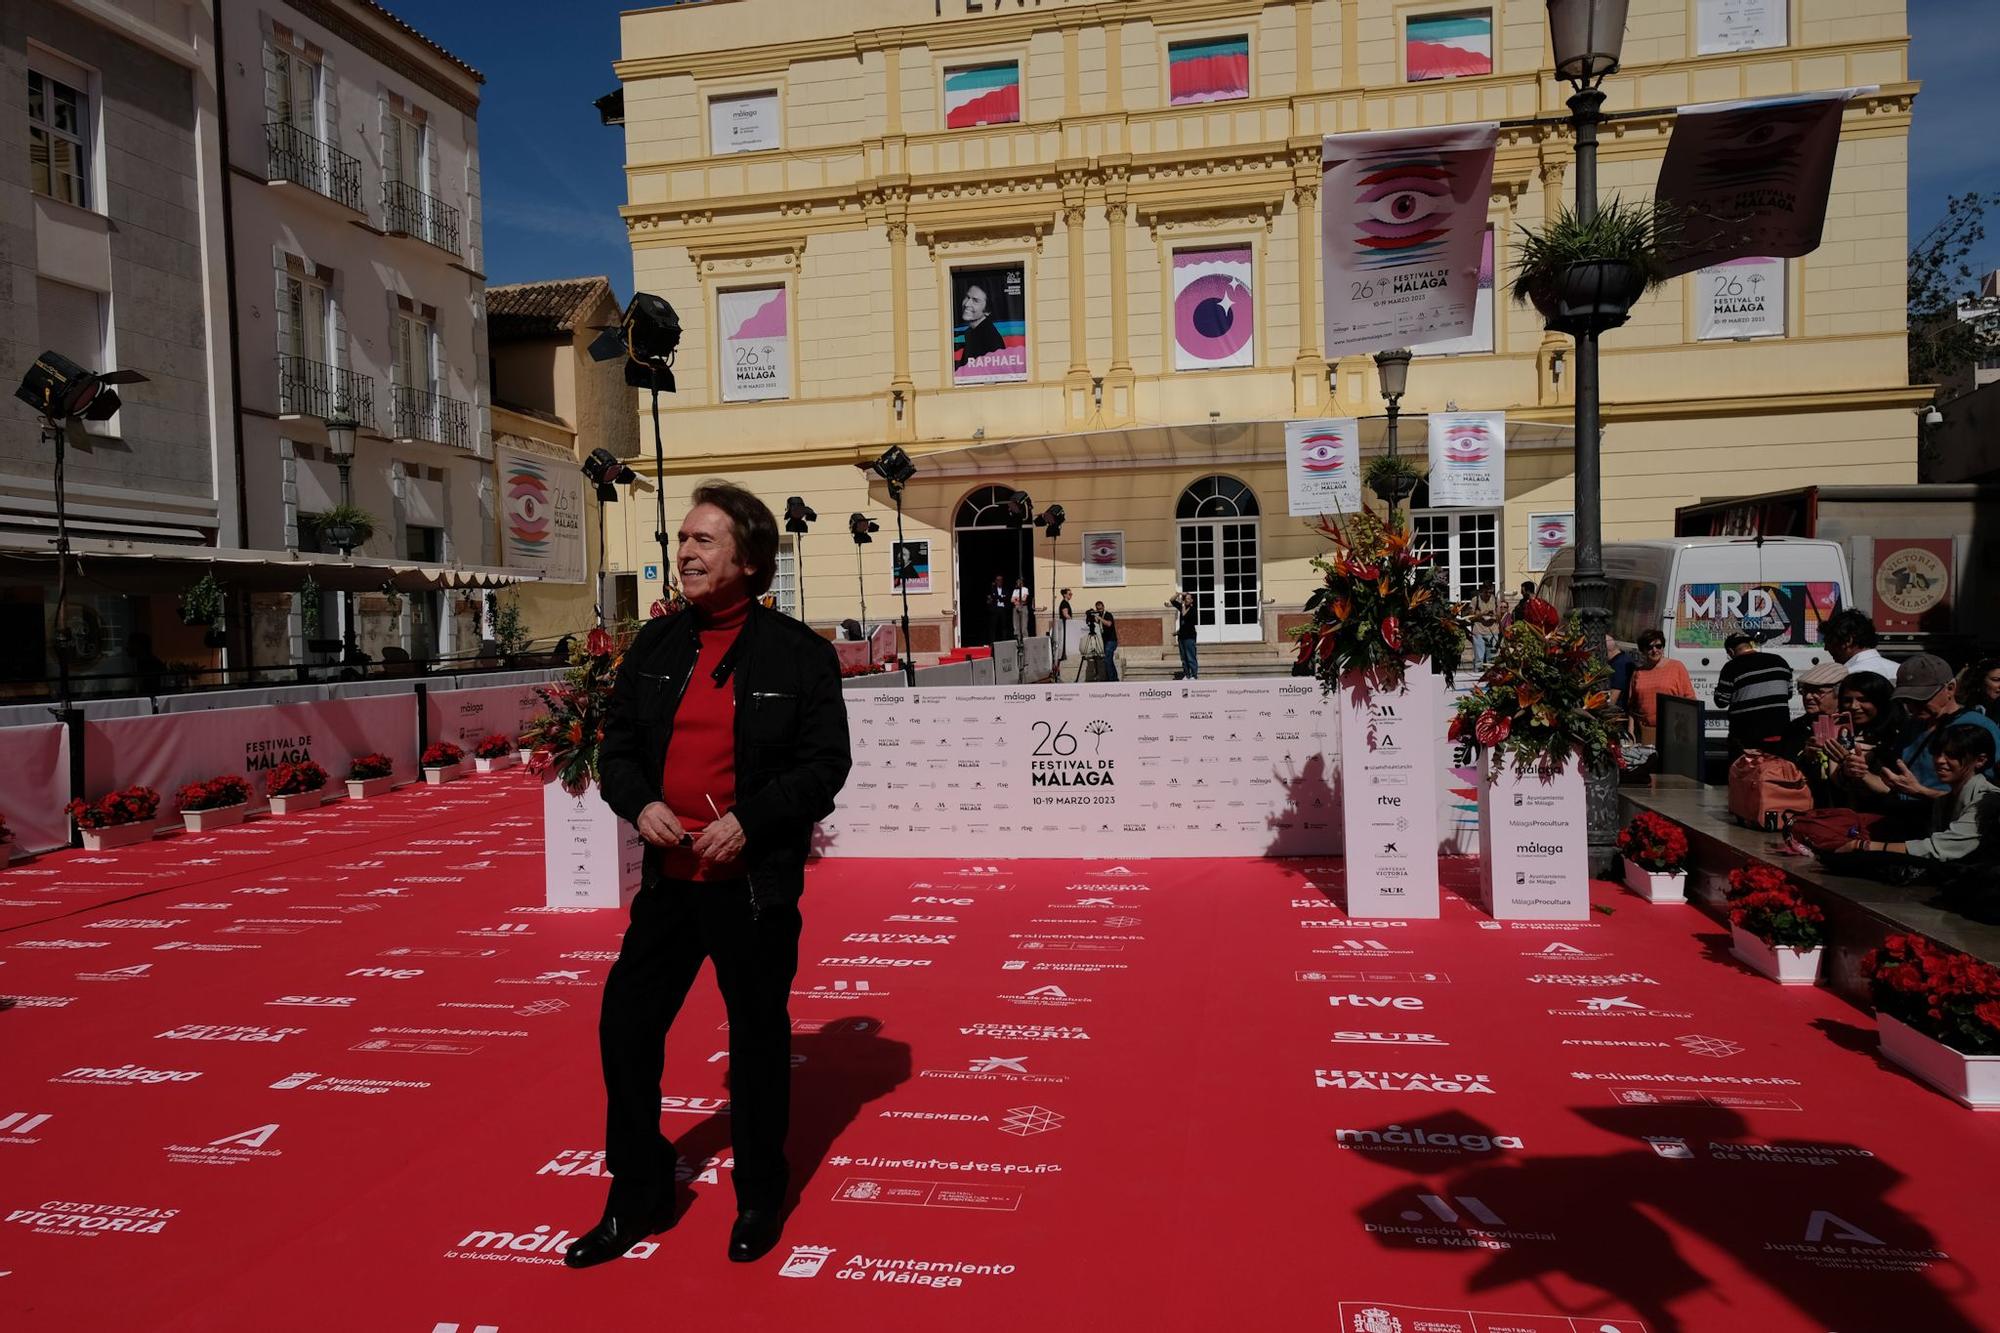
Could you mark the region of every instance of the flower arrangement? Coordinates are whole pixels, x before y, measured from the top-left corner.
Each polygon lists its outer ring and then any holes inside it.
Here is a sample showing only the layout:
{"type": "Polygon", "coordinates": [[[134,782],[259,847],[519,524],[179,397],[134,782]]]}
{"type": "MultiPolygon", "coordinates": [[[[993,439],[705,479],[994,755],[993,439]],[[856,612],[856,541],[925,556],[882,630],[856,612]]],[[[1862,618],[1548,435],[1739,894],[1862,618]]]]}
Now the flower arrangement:
{"type": "Polygon", "coordinates": [[[840,673],[843,679],[883,673],[896,669],[897,665],[893,659],[886,659],[882,661],[855,663],[843,666],[840,673]]]}
{"type": "Polygon", "coordinates": [[[373,752],[355,758],[352,762],[347,777],[348,781],[364,781],[391,776],[393,772],[393,761],[385,755],[373,752]]]}
{"type": "Polygon", "coordinates": [[[178,805],[182,811],[198,811],[223,808],[247,803],[251,794],[251,786],[247,779],[238,775],[222,775],[203,782],[190,783],[182,787],[177,794],[178,805]]]}
{"type": "Polygon", "coordinates": [[[609,711],[612,688],[622,656],[610,634],[594,629],[563,680],[534,688],[548,710],[531,720],[520,739],[533,749],[527,767],[538,778],[553,775],[567,793],[578,796],[597,780],[600,748],[609,711]]]}
{"type": "Polygon", "coordinates": [[[1467,632],[1450,599],[1443,574],[1435,566],[1432,555],[1401,527],[1365,509],[1338,519],[1321,518],[1316,530],[1332,544],[1332,553],[1312,560],[1324,581],[1304,605],[1312,620],[1299,630],[1299,663],[1310,661],[1325,693],[1337,689],[1343,676],[1355,672],[1374,672],[1383,689],[1400,689],[1407,667],[1429,659],[1450,681],[1467,642],[1467,632]]]}
{"type": "Polygon", "coordinates": [[[107,794],[93,804],[77,799],[71,801],[67,811],[79,828],[90,830],[150,821],[157,816],[160,799],[156,790],[142,786],[135,786],[107,794]]]}
{"type": "Polygon", "coordinates": [[[1653,812],[1646,811],[1640,813],[1617,837],[1617,847],[1625,860],[1655,874],[1673,874],[1685,871],[1689,850],[1688,836],[1678,824],[1653,812]]]}
{"type": "Polygon", "coordinates": [[[428,768],[454,766],[462,761],[464,753],[461,747],[448,741],[438,741],[433,743],[423,751],[421,758],[421,766],[428,768]]]}
{"type": "Polygon", "coordinates": [[[1607,687],[1611,668],[1587,646],[1576,618],[1546,633],[1531,623],[1518,621],[1502,635],[1480,684],[1460,700],[1447,734],[1454,743],[1468,736],[1488,753],[1493,772],[1498,773],[1511,763],[1517,773],[1555,774],[1576,758],[1588,769],[1619,760],[1618,721],[1607,687]]]}
{"type": "Polygon", "coordinates": [[[504,733],[492,733],[477,741],[473,751],[475,758],[492,760],[508,757],[517,751],[518,743],[514,738],[504,733]]]}
{"type": "Polygon", "coordinates": [[[1824,912],[1808,902],[1793,888],[1787,885],[1776,888],[1761,888],[1730,896],[1729,917],[1731,923],[1769,945],[1804,952],[1820,947],[1824,942],[1824,912]]]}
{"type": "Polygon", "coordinates": [[[1919,936],[1893,935],[1863,959],[1862,974],[1869,982],[1875,1009],[1951,1049],[1966,1055],[2000,1055],[2000,969],[1967,955],[1942,948],[1919,936]]]}
{"type": "Polygon", "coordinates": [[[300,795],[323,788],[329,779],[326,771],[314,761],[304,760],[294,763],[282,763],[274,768],[267,779],[267,793],[273,796],[300,795]]]}

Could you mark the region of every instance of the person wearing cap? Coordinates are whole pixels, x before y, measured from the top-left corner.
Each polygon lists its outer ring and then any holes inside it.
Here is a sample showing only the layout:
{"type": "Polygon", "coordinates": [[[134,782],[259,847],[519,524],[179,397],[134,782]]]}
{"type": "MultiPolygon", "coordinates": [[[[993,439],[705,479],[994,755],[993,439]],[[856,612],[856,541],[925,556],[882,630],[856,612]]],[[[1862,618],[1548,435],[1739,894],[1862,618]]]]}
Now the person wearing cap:
{"type": "Polygon", "coordinates": [[[1713,697],[1715,706],[1729,716],[1728,751],[1732,761],[1748,749],[1775,751],[1790,719],[1789,701],[1792,690],[1792,671],[1783,657],[1762,650],[1754,636],[1739,631],[1726,637],[1724,647],[1728,660],[1719,673],[1713,697]]]}
{"type": "Polygon", "coordinates": [[[1826,742],[1837,740],[1838,690],[1849,674],[1839,663],[1825,662],[1812,666],[1798,676],[1795,684],[1803,711],[1799,717],[1788,720],[1774,752],[1798,764],[1812,788],[1816,808],[1832,805],[1831,778],[1837,762],[1826,742]]]}
{"type": "Polygon", "coordinates": [[[2000,791],[1981,772],[1995,761],[1995,740],[1981,728],[1961,722],[1945,728],[1935,748],[1935,769],[1946,790],[1932,804],[1928,836],[1901,841],[1884,841],[1863,837],[1848,841],[1839,850],[1902,854],[1922,860],[1953,861],[1990,858],[2000,851],[2000,791]]]}
{"type": "Polygon", "coordinates": [[[1932,654],[1919,654],[1900,664],[1893,696],[1919,728],[1899,759],[1879,769],[1871,769],[1865,758],[1854,754],[1844,761],[1843,775],[1871,791],[1897,797],[1900,813],[1913,825],[1927,824],[1921,804],[1946,796],[1950,787],[1938,776],[1936,745],[1946,730],[1955,725],[1972,725],[1988,733],[2000,750],[2000,726],[1978,711],[1964,708],[1958,698],[1955,673],[1948,662],[1932,654]]]}

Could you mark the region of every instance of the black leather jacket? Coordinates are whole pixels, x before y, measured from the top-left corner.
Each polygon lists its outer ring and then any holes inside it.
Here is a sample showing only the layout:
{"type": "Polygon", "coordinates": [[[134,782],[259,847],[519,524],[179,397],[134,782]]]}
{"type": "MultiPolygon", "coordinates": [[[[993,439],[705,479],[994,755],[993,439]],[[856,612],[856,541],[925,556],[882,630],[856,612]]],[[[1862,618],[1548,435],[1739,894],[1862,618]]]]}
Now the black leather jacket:
{"type": "MultiPolygon", "coordinates": [[[[830,813],[851,766],[849,733],[837,657],[832,645],[798,621],[754,603],[738,639],[724,661],[735,689],[735,814],[745,834],[743,861],[754,901],[799,897],[814,824],[830,813]]],[[[699,652],[697,614],[689,611],[652,621],[642,629],[627,652],[616,679],[600,755],[600,784],[605,800],[620,818],[633,823],[647,805],[659,799],[676,710],[699,652]]],[[[659,849],[647,846],[643,883],[652,884],[660,875],[659,849]]]]}

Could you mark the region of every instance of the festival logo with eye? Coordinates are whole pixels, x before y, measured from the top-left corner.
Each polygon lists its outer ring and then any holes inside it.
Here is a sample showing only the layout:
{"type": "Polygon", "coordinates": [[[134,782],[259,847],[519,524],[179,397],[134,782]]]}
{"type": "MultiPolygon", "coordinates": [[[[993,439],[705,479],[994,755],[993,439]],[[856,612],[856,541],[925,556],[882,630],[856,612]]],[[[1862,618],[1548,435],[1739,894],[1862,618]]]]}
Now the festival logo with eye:
{"type": "Polygon", "coordinates": [[[1089,562],[1094,565],[1109,566],[1119,563],[1121,556],[1121,543],[1117,538],[1107,535],[1094,535],[1089,540],[1086,551],[1089,562]]]}
{"type": "Polygon", "coordinates": [[[546,474],[539,466],[523,462],[515,465],[507,474],[505,503],[509,538],[523,554],[539,554],[546,550],[550,539],[552,510],[546,474]]]}
{"type": "Polygon", "coordinates": [[[1343,441],[1338,432],[1321,430],[1302,437],[1298,444],[1300,464],[1305,472],[1320,476],[1330,476],[1338,473],[1345,464],[1343,441]]]}
{"type": "Polygon", "coordinates": [[[1538,547],[1547,552],[1553,553],[1568,545],[1570,540],[1570,523],[1566,518],[1554,517],[1543,517],[1536,520],[1534,538],[1538,547]]]}
{"type": "Polygon", "coordinates": [[[1455,424],[1447,429],[1443,456],[1445,463],[1452,468],[1472,468],[1484,466],[1491,459],[1492,447],[1486,426],[1481,422],[1455,424]]]}
{"type": "Polygon", "coordinates": [[[1354,241],[1354,262],[1361,267],[1404,265],[1423,260],[1442,249],[1450,236],[1453,205],[1451,168],[1440,153],[1384,153],[1363,163],[1358,179],[1359,220],[1354,241]]]}
{"type": "Polygon", "coordinates": [[[1176,251],[1173,262],[1175,287],[1174,328],[1178,370],[1251,365],[1253,361],[1254,301],[1252,286],[1252,252],[1248,246],[1222,249],[1176,251]]]}

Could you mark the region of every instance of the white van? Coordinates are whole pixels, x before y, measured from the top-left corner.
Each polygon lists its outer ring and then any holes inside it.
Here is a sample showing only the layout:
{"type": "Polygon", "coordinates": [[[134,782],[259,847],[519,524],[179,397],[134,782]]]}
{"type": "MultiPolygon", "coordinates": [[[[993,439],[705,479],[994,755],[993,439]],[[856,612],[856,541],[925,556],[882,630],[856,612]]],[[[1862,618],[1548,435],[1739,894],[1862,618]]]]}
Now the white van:
{"type": "MultiPolygon", "coordinates": [[[[1716,680],[1725,661],[1724,639],[1739,631],[1755,635],[1767,650],[1787,659],[1795,675],[1830,658],[1822,643],[1821,626],[1834,612],[1850,605],[1848,568],[1842,546],[1829,540],[1739,537],[1680,537],[1606,543],[1603,549],[1606,575],[1611,586],[1612,632],[1623,648],[1631,649],[1644,629],[1659,629],[1665,636],[1668,656],[1684,663],[1700,700],[1708,706],[1707,727],[1711,741],[1727,737],[1727,718],[1712,707],[1716,680]]],[[[1566,614],[1573,606],[1574,548],[1564,548],[1554,556],[1540,586],[1540,595],[1566,614]]]]}

